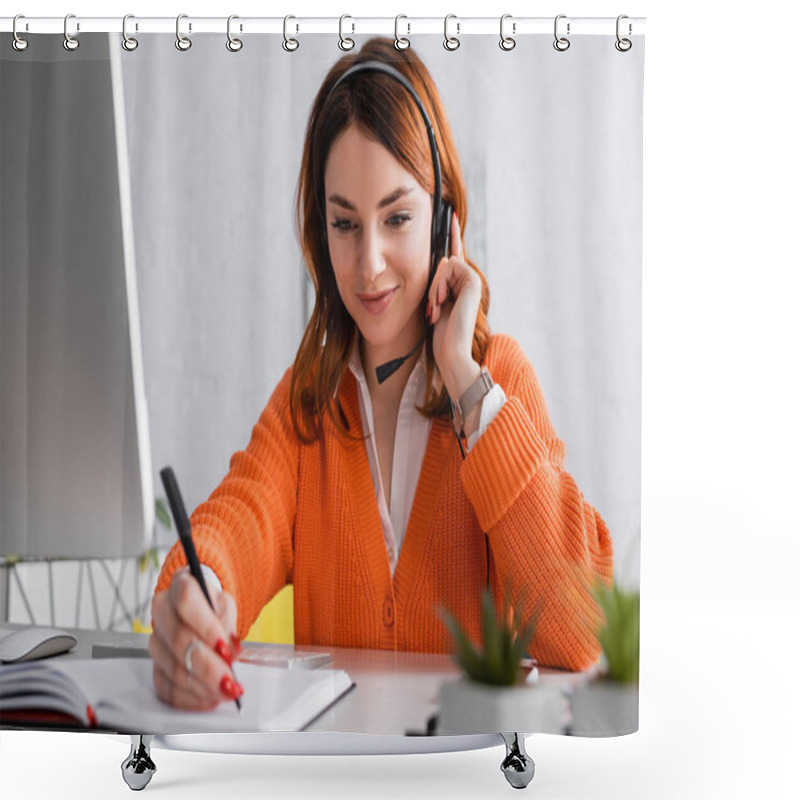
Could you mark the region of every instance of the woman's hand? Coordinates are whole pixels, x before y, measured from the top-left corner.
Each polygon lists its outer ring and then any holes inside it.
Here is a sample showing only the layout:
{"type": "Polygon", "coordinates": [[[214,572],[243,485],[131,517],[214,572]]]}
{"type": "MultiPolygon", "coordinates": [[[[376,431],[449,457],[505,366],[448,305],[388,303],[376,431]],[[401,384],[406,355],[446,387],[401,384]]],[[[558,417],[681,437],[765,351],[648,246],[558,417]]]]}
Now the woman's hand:
{"type": "Polygon", "coordinates": [[[434,326],[433,345],[434,357],[451,398],[457,400],[477,377],[481,369],[472,357],[472,344],[481,297],[481,281],[479,275],[464,259],[459,220],[454,211],[451,223],[451,255],[439,262],[429,293],[429,319],[434,326]]]}
{"type": "Polygon", "coordinates": [[[155,595],[152,604],[153,633],[149,641],[149,649],[153,662],[154,684],[158,695],[164,702],[182,709],[205,710],[213,709],[222,701],[233,700],[244,691],[232,676],[231,663],[241,650],[235,634],[237,614],[235,602],[229,594],[209,587],[209,594],[214,604],[214,611],[209,605],[198,583],[191,575],[187,567],[174,573],[168,589],[155,595]],[[187,648],[195,642],[191,654],[191,676],[187,670],[186,661],[187,648]]]}

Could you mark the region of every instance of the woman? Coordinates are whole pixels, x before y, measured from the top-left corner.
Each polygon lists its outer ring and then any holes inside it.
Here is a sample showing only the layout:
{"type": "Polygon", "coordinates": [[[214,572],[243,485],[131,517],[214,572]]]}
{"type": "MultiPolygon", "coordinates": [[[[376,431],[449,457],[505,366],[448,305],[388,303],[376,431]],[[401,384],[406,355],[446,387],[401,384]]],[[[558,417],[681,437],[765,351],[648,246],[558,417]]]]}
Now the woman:
{"type": "Polygon", "coordinates": [[[596,661],[599,614],[589,590],[592,581],[612,579],[612,547],[608,529],[563,468],[564,447],[553,430],[533,368],[513,338],[489,333],[489,291],[484,275],[464,254],[463,231],[467,221],[466,193],[453,140],[436,88],[423,64],[409,51],[396,52],[390,39],[373,39],[332,67],[316,98],[306,131],[296,212],[304,256],[316,289],[316,304],[296,357],[266,405],[245,451],[234,454],[227,477],[190,519],[199,556],[215,579],[213,614],[186,568],[180,547],[173,548],[164,564],[153,602],[154,681],[159,697],[181,708],[210,708],[241,693],[229,670],[238,645],[263,606],[285,583],[293,583],[296,643],[448,653],[452,645],[437,609],[448,606],[475,639],[480,637],[480,596],[487,583],[497,598],[507,583],[517,604],[540,613],[532,654],[543,664],[581,670],[596,661]],[[372,68],[342,77],[353,65],[375,61],[393,66],[421,99],[436,133],[443,199],[453,208],[449,252],[432,264],[432,223],[438,211],[435,154],[412,92],[397,79],[372,68]],[[390,378],[380,383],[375,369],[402,354],[409,354],[390,378]],[[451,397],[462,416],[451,418],[451,397]]]}

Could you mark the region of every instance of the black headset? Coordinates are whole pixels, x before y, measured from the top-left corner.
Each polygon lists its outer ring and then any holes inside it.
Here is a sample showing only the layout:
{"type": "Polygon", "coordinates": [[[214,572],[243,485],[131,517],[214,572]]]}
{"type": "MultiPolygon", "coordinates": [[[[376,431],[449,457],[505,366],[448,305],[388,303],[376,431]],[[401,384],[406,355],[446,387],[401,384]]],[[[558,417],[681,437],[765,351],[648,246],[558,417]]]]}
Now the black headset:
{"type": "MultiPolygon", "coordinates": [[[[381,72],[390,76],[403,85],[414,100],[422,115],[426,126],[432,155],[435,182],[431,238],[431,261],[425,295],[427,296],[439,261],[449,254],[450,231],[453,208],[451,204],[442,198],[442,184],[440,159],[433,126],[424,104],[411,84],[396,67],[374,60],[354,64],[337,79],[328,93],[320,111],[339,85],[356,73],[367,71],[381,72]]],[[[423,344],[425,333],[418,343],[405,355],[378,366],[376,370],[378,382],[382,383],[402,365],[423,344]]],[[[324,208],[320,202],[325,238],[327,242],[327,223],[324,208]]]]}

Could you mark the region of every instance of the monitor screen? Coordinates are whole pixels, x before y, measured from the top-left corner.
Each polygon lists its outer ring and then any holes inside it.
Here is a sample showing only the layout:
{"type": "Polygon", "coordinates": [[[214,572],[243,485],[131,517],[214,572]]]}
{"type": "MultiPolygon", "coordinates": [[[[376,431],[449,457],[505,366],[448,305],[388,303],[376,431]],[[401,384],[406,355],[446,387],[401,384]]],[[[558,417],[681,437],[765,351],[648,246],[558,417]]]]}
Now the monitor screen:
{"type": "Polygon", "coordinates": [[[98,97],[113,97],[111,71],[95,69],[79,74],[60,63],[4,63],[0,144],[3,168],[0,182],[0,388],[0,539],[2,556],[85,558],[113,558],[140,554],[152,535],[154,511],[147,409],[145,400],[124,128],[113,103],[96,101],[98,97]],[[43,140],[45,130],[79,125],[68,154],[53,152],[43,140]],[[46,83],[52,68],[62,69],[63,91],[52,95],[45,104],[31,104],[39,83],[46,83]],[[76,92],[87,95],[75,114],[76,92]]]}

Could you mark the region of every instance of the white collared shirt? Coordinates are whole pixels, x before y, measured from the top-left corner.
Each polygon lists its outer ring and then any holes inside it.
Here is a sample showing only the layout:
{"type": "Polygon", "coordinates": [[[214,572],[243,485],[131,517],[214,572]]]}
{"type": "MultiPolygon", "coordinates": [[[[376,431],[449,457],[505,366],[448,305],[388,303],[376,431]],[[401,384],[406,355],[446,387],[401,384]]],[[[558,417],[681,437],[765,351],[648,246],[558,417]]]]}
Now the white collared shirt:
{"type": "MultiPolygon", "coordinates": [[[[360,356],[359,342],[357,336],[348,365],[356,380],[363,433],[366,438],[365,443],[391,570],[394,574],[412,506],[433,422],[418,412],[414,406],[423,406],[425,399],[427,352],[426,342],[401,395],[394,441],[391,484],[391,509],[387,507],[377,452],[372,404],[360,356]]],[[[482,401],[478,429],[467,439],[467,452],[472,448],[505,403],[506,397],[501,387],[496,383],[482,401]]],[[[434,372],[434,388],[437,392],[441,386],[441,376],[434,372]]]]}

